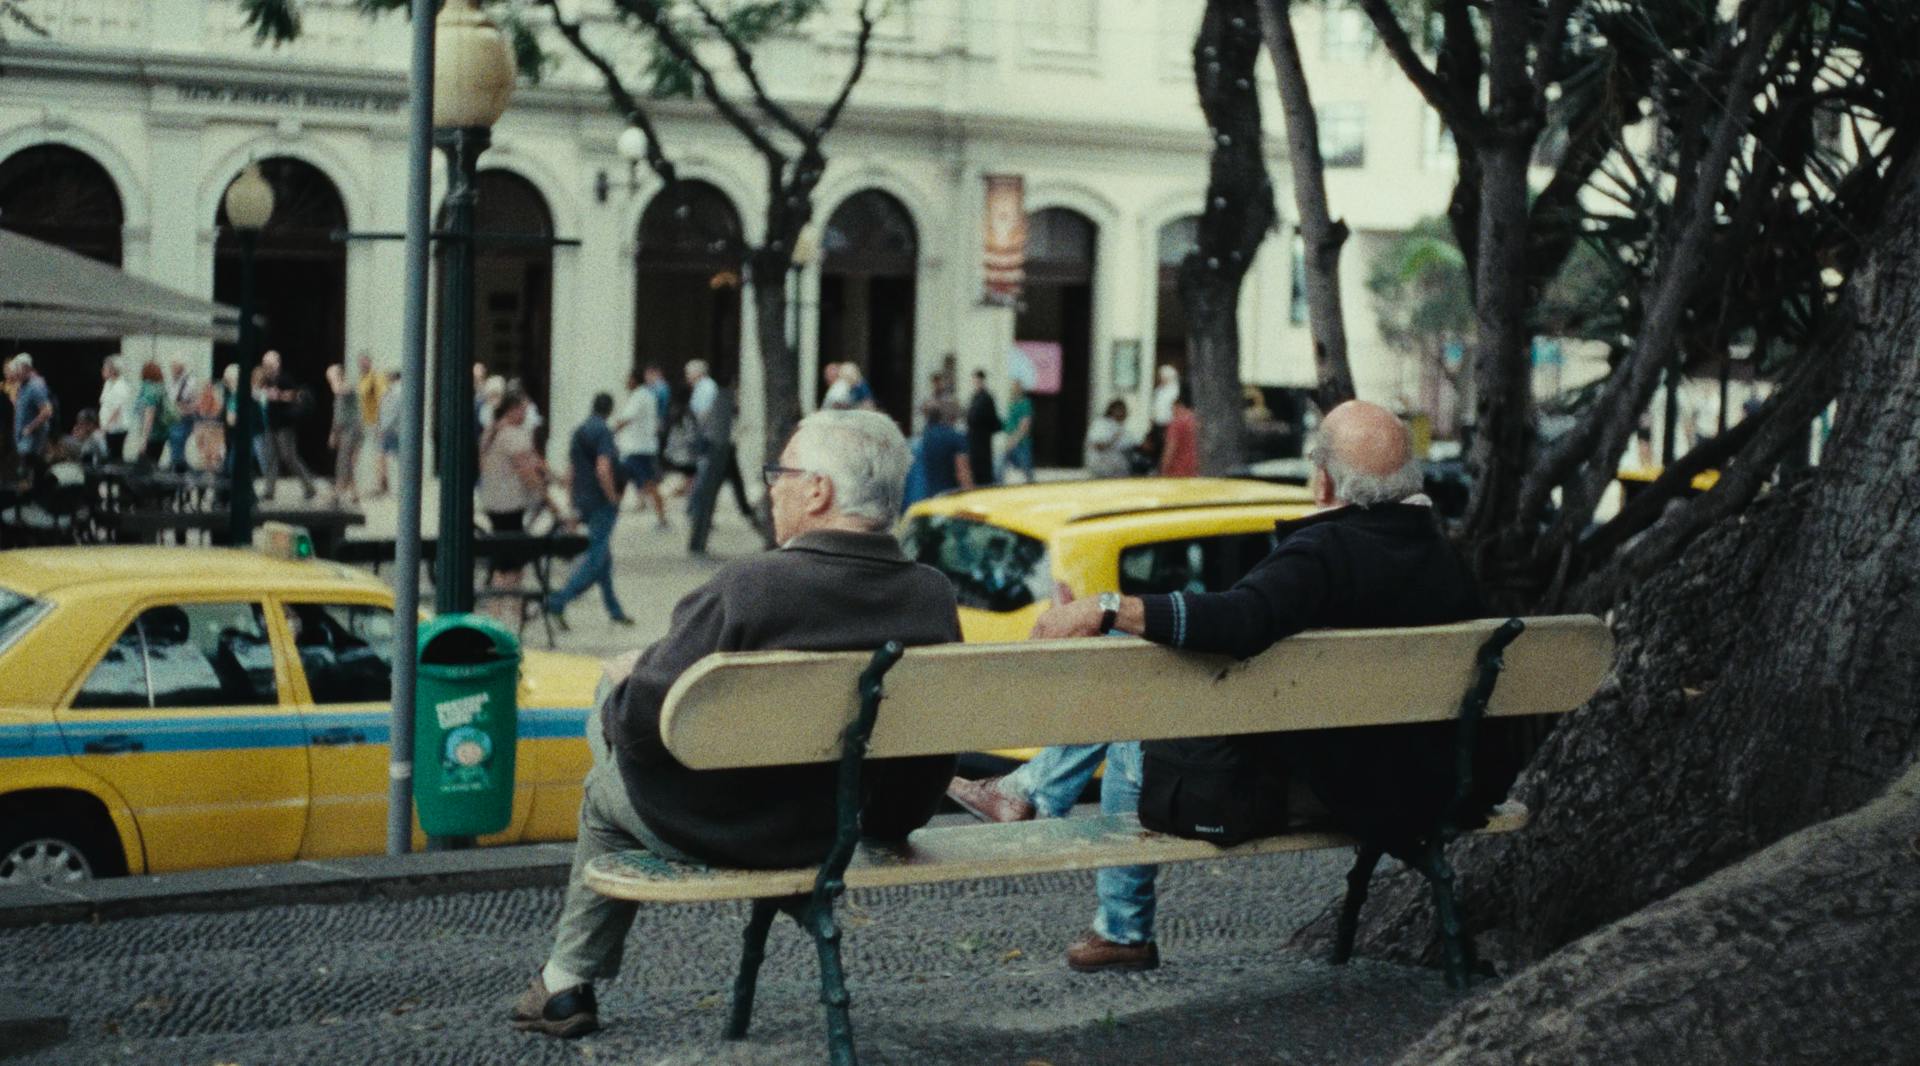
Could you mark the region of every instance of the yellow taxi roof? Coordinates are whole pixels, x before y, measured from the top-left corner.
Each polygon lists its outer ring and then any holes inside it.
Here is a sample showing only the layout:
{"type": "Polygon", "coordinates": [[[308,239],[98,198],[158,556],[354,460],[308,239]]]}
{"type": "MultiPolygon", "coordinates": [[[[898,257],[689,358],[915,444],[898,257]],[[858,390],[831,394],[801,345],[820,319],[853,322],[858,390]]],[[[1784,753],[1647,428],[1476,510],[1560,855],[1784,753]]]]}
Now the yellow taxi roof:
{"type": "Polygon", "coordinates": [[[384,590],[385,585],[372,575],[337,563],[318,560],[287,560],[244,549],[153,546],[79,546],[23,549],[0,552],[0,586],[36,598],[63,589],[110,584],[165,584],[171,587],[245,590],[353,586],[384,590]]]}
{"type": "Polygon", "coordinates": [[[987,488],[948,494],[918,503],[908,511],[909,516],[934,515],[969,517],[1044,540],[1065,525],[1099,516],[1183,508],[1280,503],[1311,503],[1311,494],[1304,488],[1236,478],[1163,478],[1153,477],[1055,482],[987,488]]]}

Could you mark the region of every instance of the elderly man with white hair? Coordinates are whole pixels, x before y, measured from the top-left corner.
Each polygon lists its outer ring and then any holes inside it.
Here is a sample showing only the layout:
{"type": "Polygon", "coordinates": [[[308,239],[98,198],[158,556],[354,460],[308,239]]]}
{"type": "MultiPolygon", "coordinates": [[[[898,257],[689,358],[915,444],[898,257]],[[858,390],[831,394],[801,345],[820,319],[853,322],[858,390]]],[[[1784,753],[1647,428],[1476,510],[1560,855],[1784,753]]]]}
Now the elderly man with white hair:
{"type": "MultiPolygon", "coordinates": [[[[664,857],[744,867],[779,868],[816,864],[827,855],[835,834],[835,768],[829,764],[698,771],[682,766],[662,745],[658,722],[667,693],[681,674],[713,652],[753,650],[871,650],[892,639],[912,647],[961,639],[954,592],[942,573],[908,560],[889,531],[899,511],[911,454],[896,424],[876,411],[820,411],[802,421],[779,458],[764,468],[779,550],[734,561],[676,605],[668,635],[647,649],[587,724],[594,764],[585,781],[576,852],[552,954],[510,1015],[516,1028],[563,1037],[580,1036],[598,1027],[593,982],[616,974],[637,904],[600,897],[582,883],[586,863],[608,852],[644,848],[664,857]]],[[[950,756],[875,761],[866,772],[862,832],[877,838],[899,838],[931,819],[954,764],[950,756]]]]}
{"type": "MultiPolygon", "coordinates": [[[[1424,479],[1405,424],[1383,407],[1352,400],[1329,411],[1309,452],[1316,514],[1277,524],[1277,548],[1225,591],[1132,596],[1106,591],[1052,607],[1035,621],[1035,639],[1133,633],[1163,645],[1248,659],[1304,629],[1435,625],[1477,617],[1484,610],[1473,579],[1447,542],[1421,492],[1424,479]]],[[[1450,745],[1424,727],[1385,727],[1350,735],[1337,731],[1051,748],[1005,779],[953,782],[950,795],[978,816],[997,822],[1065,814],[1105,753],[1101,798],[1104,813],[1137,813],[1147,827],[1224,844],[1286,829],[1291,775],[1305,785],[1339,827],[1374,839],[1389,838],[1403,818],[1431,819],[1429,805],[1451,797],[1450,745]]],[[[1095,879],[1100,902],[1090,930],[1069,947],[1066,963],[1075,971],[1140,970],[1156,967],[1154,866],[1100,870],[1095,879]]]]}

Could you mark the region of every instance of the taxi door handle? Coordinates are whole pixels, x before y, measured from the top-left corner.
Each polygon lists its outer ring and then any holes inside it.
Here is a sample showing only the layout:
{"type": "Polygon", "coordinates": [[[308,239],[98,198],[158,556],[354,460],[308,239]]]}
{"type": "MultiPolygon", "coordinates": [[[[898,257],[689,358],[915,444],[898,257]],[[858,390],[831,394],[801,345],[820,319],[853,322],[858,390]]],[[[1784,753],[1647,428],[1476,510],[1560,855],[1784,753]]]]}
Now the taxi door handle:
{"type": "Polygon", "coordinates": [[[90,754],[118,754],[144,751],[144,743],[124,734],[113,734],[83,743],[83,752],[90,754]]]}
{"type": "Polygon", "coordinates": [[[331,746],[366,743],[365,733],[361,730],[344,727],[333,727],[312,734],[311,741],[314,745],[331,746]]]}

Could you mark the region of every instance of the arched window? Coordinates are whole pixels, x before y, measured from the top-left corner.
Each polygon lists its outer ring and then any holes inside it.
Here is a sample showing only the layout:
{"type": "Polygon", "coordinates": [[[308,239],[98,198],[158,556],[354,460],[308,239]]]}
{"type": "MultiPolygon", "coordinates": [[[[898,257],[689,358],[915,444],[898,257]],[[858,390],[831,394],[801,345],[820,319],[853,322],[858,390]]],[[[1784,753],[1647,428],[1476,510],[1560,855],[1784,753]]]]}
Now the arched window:
{"type": "Polygon", "coordinates": [[[550,415],[550,359],[553,270],[553,220],[545,198],[529,180],[509,170],[489,169],[478,174],[475,230],[478,236],[474,254],[474,358],[487,366],[489,373],[518,380],[540,410],[550,415]]]}
{"type": "Polygon", "coordinates": [[[1033,391],[1034,423],[1032,430],[1036,463],[1042,466],[1075,467],[1081,465],[1092,397],[1092,364],[1096,223],[1072,209],[1056,207],[1029,213],[1024,295],[1015,326],[1015,339],[1052,347],[1060,368],[1058,391],[1033,391]]]}

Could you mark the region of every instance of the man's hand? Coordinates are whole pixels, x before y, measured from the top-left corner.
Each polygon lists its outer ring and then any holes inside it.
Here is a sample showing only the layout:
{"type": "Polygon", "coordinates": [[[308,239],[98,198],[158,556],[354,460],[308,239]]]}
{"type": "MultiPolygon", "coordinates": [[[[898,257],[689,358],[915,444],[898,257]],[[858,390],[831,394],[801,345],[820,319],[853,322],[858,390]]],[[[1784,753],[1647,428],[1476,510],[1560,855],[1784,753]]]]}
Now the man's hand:
{"type": "Polygon", "coordinates": [[[1101,611],[1097,599],[1090,597],[1050,607],[1038,617],[1028,639],[1055,639],[1100,636],[1101,611]]]}

